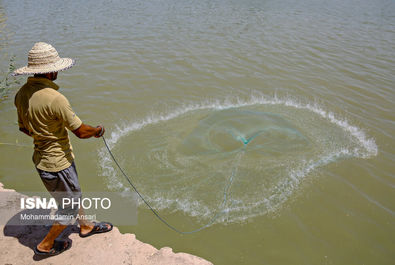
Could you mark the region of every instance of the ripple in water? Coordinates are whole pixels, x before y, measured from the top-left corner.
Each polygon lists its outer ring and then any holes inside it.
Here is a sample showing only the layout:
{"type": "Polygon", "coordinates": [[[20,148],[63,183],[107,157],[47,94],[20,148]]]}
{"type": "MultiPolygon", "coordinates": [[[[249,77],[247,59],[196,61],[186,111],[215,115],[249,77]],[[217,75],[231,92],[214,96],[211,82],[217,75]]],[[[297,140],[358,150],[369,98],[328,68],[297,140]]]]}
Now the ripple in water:
{"type": "Polygon", "coordinates": [[[262,154],[267,154],[280,155],[289,152],[304,149],[309,146],[309,141],[304,135],[279,115],[264,112],[235,109],[227,109],[229,110],[215,111],[200,121],[195,129],[183,141],[179,149],[182,154],[189,155],[230,152],[245,150],[258,152],[262,154]]]}
{"type": "MultiPolygon", "coordinates": [[[[198,217],[199,221],[205,222],[219,210],[223,212],[216,222],[239,222],[277,210],[288,200],[306,177],[318,168],[332,162],[351,157],[365,158],[377,154],[377,147],[372,139],[368,139],[362,131],[356,127],[315,105],[303,104],[288,99],[268,98],[262,97],[243,102],[217,102],[187,106],[165,115],[152,116],[119,129],[109,140],[118,158],[123,160],[122,166],[129,172],[139,189],[153,205],[157,209],[166,209],[172,211],[182,211],[190,216],[198,217]],[[233,174],[232,186],[228,189],[226,205],[220,205],[224,197],[224,190],[233,174]]],[[[100,154],[103,173],[108,177],[110,189],[121,190],[127,188],[127,183],[123,183],[122,177],[113,169],[113,164],[103,149],[100,154]]]]}

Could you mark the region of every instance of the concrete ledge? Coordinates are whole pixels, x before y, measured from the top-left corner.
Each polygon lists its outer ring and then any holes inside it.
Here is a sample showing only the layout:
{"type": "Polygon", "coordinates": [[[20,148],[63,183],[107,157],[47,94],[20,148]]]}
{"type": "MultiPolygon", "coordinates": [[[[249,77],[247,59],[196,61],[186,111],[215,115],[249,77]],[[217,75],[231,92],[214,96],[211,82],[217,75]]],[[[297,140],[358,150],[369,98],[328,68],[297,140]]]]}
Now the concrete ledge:
{"type": "MultiPolygon", "coordinates": [[[[183,264],[202,264],[207,265],[212,263],[201,258],[187,253],[174,253],[170,247],[164,247],[159,250],[149,244],[144,243],[136,239],[135,234],[121,234],[116,226],[111,232],[95,235],[85,238],[80,238],[78,234],[78,228],[75,226],[67,228],[64,234],[72,240],[72,248],[57,256],[49,257],[44,259],[35,255],[33,251],[34,247],[39,243],[50,228],[45,226],[12,226],[2,225],[0,235],[0,256],[1,264],[81,264],[85,265],[94,264],[131,264],[135,265],[144,264],[154,265],[162,264],[166,265],[183,264]]],[[[14,190],[4,189],[3,184],[0,183],[0,192],[8,191],[17,193],[14,190]]]]}

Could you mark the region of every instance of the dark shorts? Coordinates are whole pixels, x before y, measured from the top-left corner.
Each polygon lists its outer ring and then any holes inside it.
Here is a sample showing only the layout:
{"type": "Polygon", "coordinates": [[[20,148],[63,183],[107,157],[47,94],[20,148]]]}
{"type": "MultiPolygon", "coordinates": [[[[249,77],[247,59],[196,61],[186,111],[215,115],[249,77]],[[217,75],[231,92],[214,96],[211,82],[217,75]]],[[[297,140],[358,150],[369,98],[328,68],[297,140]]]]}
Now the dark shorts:
{"type": "Polygon", "coordinates": [[[81,190],[78,179],[78,175],[76,169],[74,161],[71,166],[63,170],[56,172],[49,172],[36,168],[40,176],[43,183],[50,194],[54,197],[58,204],[58,209],[56,213],[59,217],[54,219],[58,222],[63,225],[69,225],[73,223],[78,212],[78,207],[69,207],[63,208],[61,202],[65,198],[76,200],[81,199],[81,190]]]}

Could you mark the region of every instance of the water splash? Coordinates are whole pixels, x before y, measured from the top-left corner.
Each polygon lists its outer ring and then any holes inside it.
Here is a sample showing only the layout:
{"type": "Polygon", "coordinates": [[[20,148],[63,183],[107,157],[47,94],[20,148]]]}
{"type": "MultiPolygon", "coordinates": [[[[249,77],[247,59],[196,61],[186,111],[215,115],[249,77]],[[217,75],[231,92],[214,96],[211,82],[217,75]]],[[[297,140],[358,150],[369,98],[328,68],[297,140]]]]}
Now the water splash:
{"type": "MultiPolygon", "coordinates": [[[[373,138],[369,138],[360,128],[352,125],[345,119],[321,107],[317,104],[304,103],[295,99],[261,96],[243,100],[237,99],[185,105],[166,114],[153,114],[144,119],[128,124],[120,125],[112,133],[108,143],[129,158],[133,158],[130,169],[138,179],[142,191],[158,210],[182,211],[201,220],[207,220],[216,211],[220,197],[220,191],[226,184],[232,159],[241,149],[248,153],[241,162],[228,203],[224,209],[225,215],[217,222],[237,222],[278,210],[289,198],[300,185],[304,178],[318,168],[338,160],[352,157],[367,158],[377,155],[378,149],[373,138]],[[133,145],[139,142],[146,147],[143,152],[137,147],[140,154],[128,154],[129,150],[122,150],[124,145],[118,143],[130,140],[127,135],[133,135],[133,145]],[[205,199],[201,199],[202,189],[208,189],[205,199]],[[195,128],[184,129],[186,123],[195,128]],[[136,169],[137,163],[141,163],[141,170],[136,169]],[[249,186],[248,181],[255,183],[249,186]],[[181,136],[178,140],[174,135],[181,136]],[[283,138],[276,138],[280,134],[283,138]]],[[[107,176],[110,189],[121,190],[126,187],[114,170],[105,152],[101,149],[100,156],[103,174],[107,176]]]]}

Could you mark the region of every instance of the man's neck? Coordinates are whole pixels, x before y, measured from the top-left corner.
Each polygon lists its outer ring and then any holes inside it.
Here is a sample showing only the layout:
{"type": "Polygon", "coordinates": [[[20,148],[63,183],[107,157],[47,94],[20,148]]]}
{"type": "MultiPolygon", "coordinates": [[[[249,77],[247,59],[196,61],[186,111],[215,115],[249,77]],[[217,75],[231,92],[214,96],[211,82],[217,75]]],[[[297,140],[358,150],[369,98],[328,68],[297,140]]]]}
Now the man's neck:
{"type": "Polygon", "coordinates": [[[43,74],[35,74],[34,77],[37,78],[45,78],[52,81],[47,75],[43,74]]]}
{"type": "Polygon", "coordinates": [[[49,72],[51,73],[39,74],[35,74],[34,77],[38,77],[45,78],[51,81],[53,81],[57,79],[57,72],[49,72]]]}

